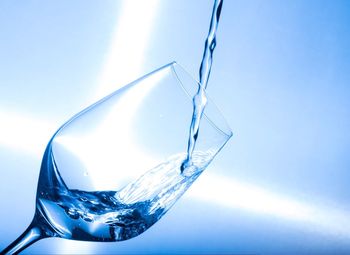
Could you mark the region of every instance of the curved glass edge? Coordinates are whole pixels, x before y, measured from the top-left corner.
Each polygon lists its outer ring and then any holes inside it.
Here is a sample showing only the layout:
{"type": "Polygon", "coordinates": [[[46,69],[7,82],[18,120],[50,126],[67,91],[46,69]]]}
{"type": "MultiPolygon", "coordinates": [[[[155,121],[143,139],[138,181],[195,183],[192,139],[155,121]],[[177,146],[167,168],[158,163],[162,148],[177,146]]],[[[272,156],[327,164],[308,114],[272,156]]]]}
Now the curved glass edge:
{"type": "Polygon", "coordinates": [[[210,97],[205,89],[200,82],[191,75],[186,69],[176,62],[174,61],[169,64],[171,67],[174,75],[180,84],[182,88],[191,101],[195,93],[190,93],[188,88],[187,88],[183,81],[182,76],[185,76],[203,89],[208,101],[207,107],[205,109],[203,115],[215,129],[229,138],[233,135],[233,133],[225,118],[220,110],[210,97]],[[208,107],[209,107],[215,111],[217,115],[214,121],[212,114],[208,113],[208,107]]]}
{"type": "MultiPolygon", "coordinates": [[[[93,108],[97,105],[102,103],[121,91],[126,89],[153,74],[164,69],[170,68],[175,77],[184,91],[191,101],[194,95],[192,92],[192,96],[188,89],[184,83],[181,78],[184,75],[194,83],[203,88],[200,82],[193,77],[188,71],[175,61],[169,63],[158,68],[151,72],[146,74],[130,83],[129,83],[106,96],[97,101],[76,114],[74,115],[67,121],[59,127],[50,140],[50,141],[66,126],[79,117],[93,108]]],[[[217,112],[219,119],[218,121],[214,121],[212,115],[208,114],[207,107],[204,111],[204,117],[221,133],[229,138],[233,135],[233,133],[226,120],[221,112],[214,102],[209,97],[205,89],[204,90],[205,94],[207,97],[210,108],[213,108],[215,112],[217,112]]]]}

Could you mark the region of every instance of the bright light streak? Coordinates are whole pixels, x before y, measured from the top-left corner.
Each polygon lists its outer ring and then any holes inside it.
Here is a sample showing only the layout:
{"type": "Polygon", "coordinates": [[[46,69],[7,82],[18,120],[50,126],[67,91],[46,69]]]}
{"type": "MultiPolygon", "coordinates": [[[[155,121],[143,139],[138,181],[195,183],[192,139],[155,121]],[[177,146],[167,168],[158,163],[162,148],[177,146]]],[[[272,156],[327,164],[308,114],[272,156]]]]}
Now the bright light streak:
{"type": "Polygon", "coordinates": [[[295,199],[272,192],[266,189],[229,178],[209,173],[204,173],[198,181],[192,185],[194,186],[189,193],[189,197],[208,203],[216,204],[223,207],[235,209],[241,209],[282,219],[297,223],[303,228],[307,228],[311,231],[317,231],[324,234],[329,234],[349,239],[350,231],[350,214],[344,210],[330,207],[314,205],[306,201],[302,202],[295,199]]]}
{"type": "Polygon", "coordinates": [[[159,0],[125,0],[123,4],[119,19],[116,24],[113,38],[111,41],[110,48],[106,53],[106,59],[98,83],[98,90],[96,94],[97,99],[110,93],[143,75],[140,73],[144,59],[144,54],[148,46],[149,46],[152,33],[153,25],[155,21],[157,12],[161,3],[159,0]]]}
{"type": "Polygon", "coordinates": [[[298,202],[275,194],[258,187],[240,182],[230,179],[209,173],[205,173],[195,186],[191,192],[191,196],[192,196],[200,200],[210,201],[212,203],[227,207],[235,208],[239,208],[280,217],[290,220],[307,220],[309,212],[309,207],[298,202]],[[203,191],[205,195],[202,194],[203,191]]]}
{"type": "MultiPolygon", "coordinates": [[[[154,21],[161,2],[158,0],[150,0],[146,1],[142,0],[125,0],[119,13],[119,18],[116,23],[115,28],[109,49],[106,53],[106,58],[98,83],[98,89],[94,96],[96,100],[114,91],[143,75],[140,73],[144,58],[144,54],[149,44],[154,21]]],[[[67,246],[63,246],[62,253],[71,252],[71,245],[67,246]]],[[[94,185],[98,186],[106,180],[96,180],[94,185]]]]}
{"type": "Polygon", "coordinates": [[[30,117],[26,115],[9,112],[0,111],[0,144],[11,148],[18,149],[25,151],[28,153],[41,157],[49,140],[55,131],[55,126],[50,123],[30,117]]]}

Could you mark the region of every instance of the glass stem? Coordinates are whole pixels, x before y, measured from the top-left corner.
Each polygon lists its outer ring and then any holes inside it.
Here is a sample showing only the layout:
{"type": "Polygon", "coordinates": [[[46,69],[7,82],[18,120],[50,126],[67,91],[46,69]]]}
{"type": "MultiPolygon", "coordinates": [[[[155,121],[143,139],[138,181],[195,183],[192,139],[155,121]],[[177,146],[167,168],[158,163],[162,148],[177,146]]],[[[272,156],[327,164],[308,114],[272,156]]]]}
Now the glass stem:
{"type": "Polygon", "coordinates": [[[42,234],[42,230],[38,227],[34,226],[33,222],[19,237],[0,253],[1,254],[17,254],[28,247],[29,246],[39,240],[45,237],[47,237],[42,234]]]}

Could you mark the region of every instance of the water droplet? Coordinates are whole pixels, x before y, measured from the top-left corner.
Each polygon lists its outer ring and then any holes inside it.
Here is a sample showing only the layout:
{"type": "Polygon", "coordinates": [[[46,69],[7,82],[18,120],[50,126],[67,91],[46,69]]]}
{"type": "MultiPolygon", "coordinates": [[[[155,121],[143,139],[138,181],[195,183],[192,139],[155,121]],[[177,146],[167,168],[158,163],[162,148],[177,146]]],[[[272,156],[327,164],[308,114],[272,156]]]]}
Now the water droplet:
{"type": "Polygon", "coordinates": [[[90,215],[85,213],[85,214],[82,215],[82,219],[88,222],[92,222],[93,221],[93,217],[90,215]]]}
{"type": "Polygon", "coordinates": [[[72,208],[68,208],[70,209],[66,210],[66,212],[70,218],[74,219],[78,219],[79,217],[79,213],[76,209],[72,208]]]}
{"type": "Polygon", "coordinates": [[[99,202],[94,200],[92,200],[88,201],[92,204],[97,205],[99,204],[99,202]]]}
{"type": "Polygon", "coordinates": [[[88,199],[85,197],[81,196],[80,198],[79,196],[79,200],[83,202],[86,202],[88,199]]]}

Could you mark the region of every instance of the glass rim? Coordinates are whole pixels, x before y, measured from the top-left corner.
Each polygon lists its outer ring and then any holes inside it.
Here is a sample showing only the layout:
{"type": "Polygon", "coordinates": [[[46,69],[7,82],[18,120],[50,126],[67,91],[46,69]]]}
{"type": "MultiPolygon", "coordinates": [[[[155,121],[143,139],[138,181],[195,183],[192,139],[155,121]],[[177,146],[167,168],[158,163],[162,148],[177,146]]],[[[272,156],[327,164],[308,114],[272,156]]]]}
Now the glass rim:
{"type": "Polygon", "coordinates": [[[220,110],[210,97],[205,89],[200,82],[196,79],[181,65],[175,61],[172,61],[138,78],[133,81],[126,84],[115,91],[105,96],[98,100],[94,103],[74,115],[59,127],[53,135],[51,140],[62,130],[73,121],[97,105],[108,99],[113,96],[121,90],[133,85],[140,81],[157,72],[170,67],[175,78],[189,99],[192,100],[192,97],[184,84],[179,76],[180,72],[177,70],[179,70],[189,78],[196,84],[202,88],[205,94],[211,108],[213,108],[220,118],[220,125],[212,119],[211,115],[208,115],[206,107],[203,113],[203,117],[205,117],[208,121],[217,131],[221,133],[229,139],[233,134],[231,129],[225,118],[220,110]]]}
{"type": "Polygon", "coordinates": [[[231,137],[233,134],[232,130],[227,122],[227,121],[222,113],[218,107],[210,97],[207,92],[206,90],[200,82],[196,79],[180,64],[175,61],[173,61],[154,71],[157,71],[164,68],[171,67],[172,70],[175,77],[190,100],[193,98],[179,76],[180,71],[189,78],[196,84],[202,88],[209,104],[211,108],[215,110],[215,111],[219,116],[220,120],[220,124],[212,119],[211,115],[207,113],[206,108],[204,110],[203,115],[213,127],[219,131],[219,132],[228,137],[231,137]]]}

